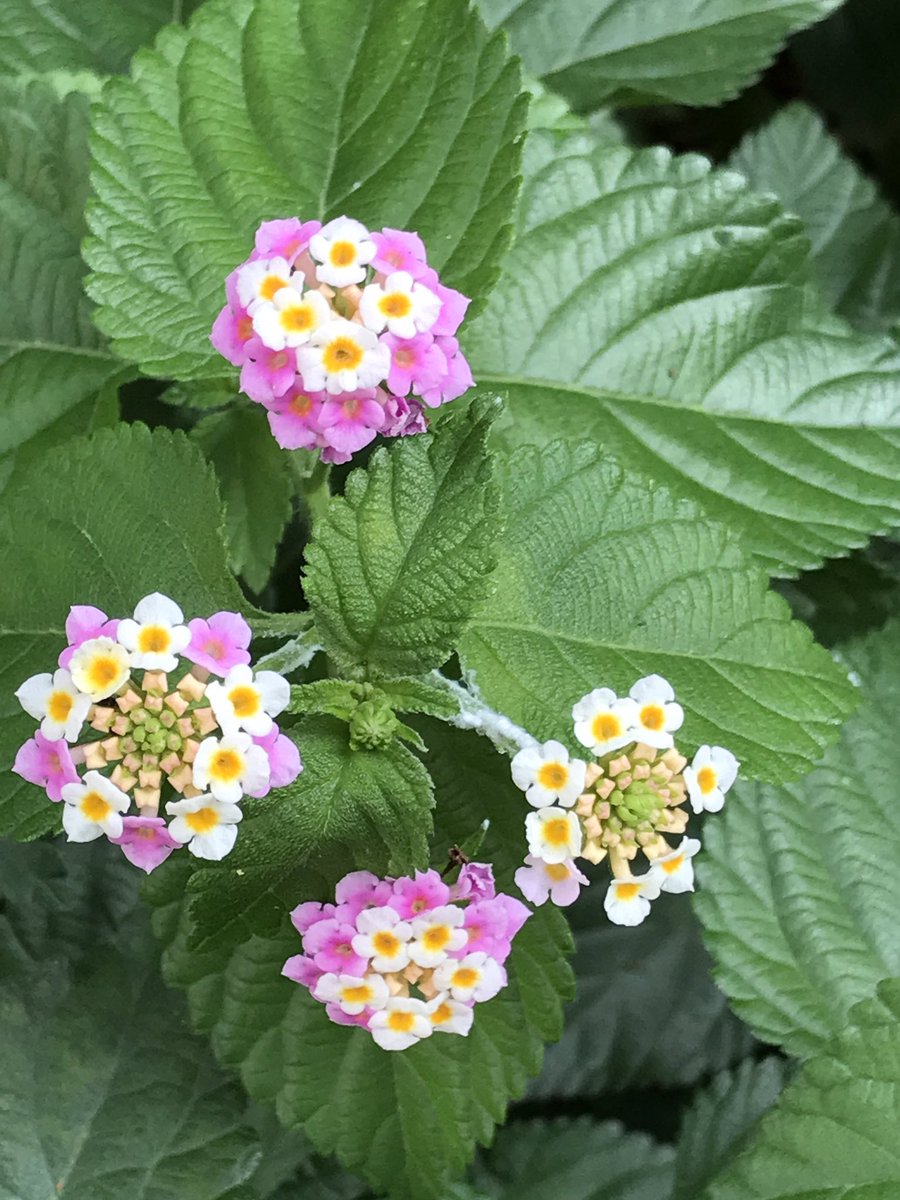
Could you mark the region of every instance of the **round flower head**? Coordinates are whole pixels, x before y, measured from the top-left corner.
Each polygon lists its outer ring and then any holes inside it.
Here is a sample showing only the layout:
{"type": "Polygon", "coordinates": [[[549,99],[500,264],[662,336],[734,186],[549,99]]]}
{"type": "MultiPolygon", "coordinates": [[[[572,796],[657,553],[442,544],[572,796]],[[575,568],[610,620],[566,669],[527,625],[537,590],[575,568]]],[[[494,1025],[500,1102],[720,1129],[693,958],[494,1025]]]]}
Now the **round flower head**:
{"type": "Polygon", "coordinates": [[[198,858],[217,861],[225,857],[233,848],[237,835],[236,825],[242,818],[242,811],[236,804],[224,803],[207,794],[167,804],[166,811],[173,819],[168,827],[171,837],[180,844],[186,844],[189,851],[198,858]]]}
{"type": "Polygon", "coordinates": [[[191,640],[191,634],[184,622],[182,610],[175,602],[159,593],[154,593],[141,600],[135,608],[133,618],[120,621],[117,632],[118,641],[131,655],[131,666],[167,672],[175,670],[178,664],[177,656],[183,652],[191,640]]]}
{"type": "Polygon", "coordinates": [[[576,703],[572,710],[575,738],[597,755],[605,754],[635,741],[634,729],[637,719],[637,707],[633,699],[619,699],[610,688],[597,688],[576,703]]]}
{"type": "Polygon", "coordinates": [[[245,793],[253,794],[267,786],[269,779],[269,760],[264,750],[253,743],[249,733],[233,732],[224,735],[221,739],[213,737],[204,740],[198,748],[193,765],[193,782],[196,787],[209,790],[217,801],[235,805],[245,793]]]}
{"type": "Polygon", "coordinates": [[[657,675],[652,675],[637,681],[631,689],[630,696],[637,705],[636,726],[636,739],[648,745],[661,748],[668,748],[674,745],[673,733],[682,727],[684,716],[683,709],[674,699],[674,691],[668,681],[657,675]]]}
{"type": "Polygon", "coordinates": [[[73,743],[78,739],[91,704],[91,698],[81,693],[75,685],[69,670],[59,669],[52,674],[44,673],[30,677],[17,690],[15,694],[21,705],[30,716],[41,721],[40,731],[49,742],[63,739],[73,743]]]}
{"type": "Polygon", "coordinates": [[[241,306],[252,314],[255,306],[260,303],[271,303],[279,292],[289,286],[292,277],[290,264],[282,257],[276,256],[269,259],[256,259],[245,264],[237,270],[236,279],[237,296],[241,306]]]}
{"type": "Polygon", "coordinates": [[[458,1001],[447,993],[440,993],[427,1004],[427,1014],[434,1032],[454,1033],[463,1036],[467,1036],[473,1024],[475,1012],[473,1006],[458,1001]]]}
{"type": "Polygon", "coordinates": [[[412,338],[418,333],[426,332],[434,325],[440,313],[441,303],[437,296],[422,284],[415,282],[412,275],[404,271],[398,271],[389,275],[383,284],[375,283],[368,285],[363,291],[359,308],[360,315],[365,325],[377,333],[388,329],[391,334],[401,338],[412,338]]]}
{"type": "Polygon", "coordinates": [[[515,882],[527,900],[537,906],[541,906],[549,899],[559,907],[570,906],[578,897],[581,886],[587,886],[589,881],[578,869],[571,858],[559,863],[547,863],[532,854],[525,858],[525,865],[515,872],[515,882]]]}
{"type": "Polygon", "coordinates": [[[105,635],[83,642],[74,652],[69,661],[72,679],[76,687],[96,702],[107,698],[119,691],[129,677],[132,661],[128,651],[121,645],[105,635]]]}
{"type": "Polygon", "coordinates": [[[360,283],[365,277],[367,265],[372,261],[378,250],[367,229],[359,221],[343,216],[329,222],[310,239],[309,252],[317,264],[316,275],[319,282],[338,288],[360,283]]]}
{"type": "Polygon", "coordinates": [[[650,911],[650,902],[658,897],[660,888],[657,878],[651,873],[637,877],[613,879],[610,884],[604,900],[604,908],[609,918],[613,923],[626,926],[635,926],[643,922],[650,911]]]}
{"type": "Polygon", "coordinates": [[[119,837],[123,830],[123,819],[121,814],[127,811],[130,803],[129,797],[98,771],[88,771],[81,782],[65,784],[62,789],[62,798],[65,803],[63,814],[63,826],[70,842],[90,842],[105,834],[110,837],[119,837]]]}
{"type": "Polygon", "coordinates": [[[408,922],[402,921],[396,911],[389,907],[365,909],[358,915],[356,923],[357,933],[351,941],[355,954],[371,959],[375,971],[390,972],[403,970],[410,960],[407,944],[412,936],[412,927],[408,922]]]}
{"type": "Polygon", "coordinates": [[[269,671],[253,672],[249,666],[237,665],[229,670],[222,683],[214,682],[208,686],[207,693],[212,709],[221,728],[228,734],[242,730],[254,736],[263,737],[269,733],[273,723],[272,718],[280,714],[288,705],[290,698],[290,685],[281,675],[269,671]]]}
{"type": "Polygon", "coordinates": [[[273,350],[295,349],[308,343],[316,330],[329,321],[332,314],[329,304],[319,292],[314,290],[305,290],[302,276],[294,274],[288,285],[276,292],[271,302],[260,302],[254,307],[252,319],[254,331],[266,347],[273,350]]]}
{"type": "Polygon", "coordinates": [[[463,1003],[472,1001],[481,1002],[491,999],[500,991],[504,984],[504,972],[499,964],[481,951],[466,955],[462,960],[450,960],[436,969],[434,976],[435,986],[446,992],[454,999],[463,1003]]]}
{"type": "Polygon", "coordinates": [[[677,848],[656,858],[650,871],[662,891],[673,893],[682,893],[694,890],[694,877],[692,859],[702,846],[698,840],[685,837],[677,848]]]}
{"type": "Polygon", "coordinates": [[[391,999],[383,1010],[375,1012],[368,1023],[368,1027],[378,1045],[387,1050],[403,1050],[431,1035],[433,1028],[426,1005],[422,1000],[397,997],[391,999]]]}
{"type": "Polygon", "coordinates": [[[684,775],[694,814],[704,811],[717,812],[723,808],[725,795],[734,783],[740,764],[733,754],[724,748],[705,745],[699,748],[690,766],[685,769],[684,775]]]}
{"type": "Polygon", "coordinates": [[[512,778],[517,787],[525,791],[527,800],[537,809],[556,804],[566,808],[572,806],[584,787],[585,763],[578,760],[570,760],[568,751],[560,742],[549,741],[540,746],[529,746],[519,751],[512,760],[512,778]]]}
{"type": "Polygon", "coordinates": [[[389,375],[391,358],[389,348],[380,342],[372,331],[350,321],[337,317],[318,327],[312,334],[308,345],[301,346],[297,353],[298,366],[305,390],[313,392],[325,390],[332,395],[375,387],[389,375]]]}
{"type": "Polygon", "coordinates": [[[557,807],[548,807],[528,814],[526,818],[526,832],[530,854],[548,863],[562,863],[580,853],[582,844],[582,832],[578,819],[574,812],[557,807]]]}

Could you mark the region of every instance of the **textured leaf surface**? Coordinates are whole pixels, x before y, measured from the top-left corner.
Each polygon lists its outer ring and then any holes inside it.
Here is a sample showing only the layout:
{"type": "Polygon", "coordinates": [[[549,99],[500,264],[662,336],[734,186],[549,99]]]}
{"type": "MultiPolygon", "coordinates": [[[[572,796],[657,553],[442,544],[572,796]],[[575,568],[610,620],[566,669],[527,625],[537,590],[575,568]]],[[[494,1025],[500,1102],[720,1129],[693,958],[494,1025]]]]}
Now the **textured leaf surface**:
{"type": "MultiPolygon", "coordinates": [[[[102,389],[122,368],[91,323],[91,306],[83,292],[82,279],[85,269],[79,249],[88,184],[88,100],[75,93],[60,99],[48,84],[36,81],[26,86],[0,80],[0,277],[4,279],[5,297],[0,313],[0,493],[5,489],[17,461],[22,468],[49,445],[115,419],[115,406],[98,398],[102,389]]],[[[7,16],[6,9],[0,25],[0,55],[7,16]]]]}
{"type": "Polygon", "coordinates": [[[533,134],[516,242],[487,310],[470,330],[467,346],[479,385],[499,390],[509,398],[508,437],[537,445],[554,436],[593,437],[635,470],[701,502],[709,515],[736,529],[772,572],[789,574],[840,553],[897,523],[900,507],[895,465],[900,439],[900,358],[891,342],[859,334],[811,307],[801,290],[807,271],[806,246],[796,219],[786,217],[773,199],[757,197],[735,173],[714,171],[699,157],[672,158],[666,151],[605,146],[590,152],[582,138],[560,142],[545,134],[533,134]]]}
{"type": "Polygon", "coordinates": [[[550,737],[572,742],[571,705],[594,687],[609,686],[624,694],[638,676],[658,672],[670,680],[686,710],[683,744],[714,743],[730,747],[750,774],[777,778],[805,769],[834,735],[836,723],[853,707],[853,689],[826,653],[814,645],[806,628],[790,620],[786,604],[769,591],[762,571],[746,562],[723,528],[709,521],[696,507],[623,472],[588,443],[573,446],[559,442],[544,450],[521,449],[505,464],[500,477],[504,526],[492,596],[482,604],[460,644],[460,656],[487,701],[542,740],[550,737]]]}
{"type": "Polygon", "coordinates": [[[896,1136],[900,1117],[900,980],[889,980],[880,986],[878,1001],[864,1001],[851,1012],[851,1024],[827,1043],[805,1066],[771,1113],[764,1118],[752,1143],[705,1194],[707,1200],[890,1200],[900,1192],[900,1145],[896,1136]]]}
{"type": "Polygon", "coordinates": [[[597,0],[589,5],[582,0],[480,0],[480,6],[491,24],[503,23],[528,70],[565,95],[576,108],[587,111],[607,104],[662,102],[697,105],[717,105],[746,87],[769,65],[791,33],[821,19],[837,7],[841,0],[670,0],[643,0],[638,4],[609,0],[597,0]]]}
{"type": "Polygon", "coordinates": [[[801,217],[812,242],[812,272],[828,305],[856,325],[873,329],[888,326],[900,318],[900,220],[873,182],[864,175],[825,128],[817,114],[802,104],[793,104],[781,110],[766,127],[747,137],[732,157],[729,165],[744,174],[755,190],[775,193],[785,208],[801,217]]]}
{"type": "Polygon", "coordinates": [[[518,100],[518,68],[464,0],[329,0],[216,0],[197,15],[188,33],[168,29],[154,50],[136,58],[131,79],[110,81],[94,120],[94,200],[88,218],[96,238],[88,246],[91,294],[102,306],[98,321],[123,357],[139,362],[147,373],[182,379],[221,374],[221,361],[208,344],[209,330],[224,299],[224,276],[247,255],[259,220],[290,215],[329,218],[345,212],[369,224],[418,229],[443,277],[467,294],[482,297],[492,283],[505,245],[516,189],[523,107],[518,100]]]}
{"type": "Polygon", "coordinates": [[[491,464],[484,446],[496,406],[478,402],[469,411],[443,423],[438,434],[398,440],[376,452],[368,469],[351,474],[343,497],[334,498],[307,551],[305,592],[326,650],[340,665],[375,675],[425,672],[447,660],[465,623],[485,589],[485,579],[494,565],[493,545],[496,534],[496,498],[490,487],[491,464]]]}
{"type": "Polygon", "coordinates": [[[52,669],[64,644],[64,622],[71,604],[94,604],[110,614],[126,615],[142,596],[157,589],[176,598],[187,616],[247,607],[227,569],[222,542],[220,507],[212,471],[183,436],[137,426],[122,426],[68,444],[64,454],[52,450],[7,491],[0,517],[0,696],[0,832],[28,839],[58,826],[59,814],[42,791],[8,771],[17,748],[33,731],[36,722],[22,712],[13,692],[31,674],[52,669]]]}
{"type": "MultiPolygon", "coordinates": [[[[447,1179],[460,1172],[479,1142],[488,1142],[510,1099],[522,1094],[527,1076],[539,1069],[543,1041],[560,1036],[563,1002],[571,988],[571,974],[563,958],[570,941],[564,920],[557,911],[540,911],[517,937],[511,964],[511,986],[480,1010],[469,1038],[435,1037],[405,1053],[382,1052],[364,1032],[334,1026],[301,988],[278,976],[284,959],[298,950],[298,938],[285,919],[276,934],[249,937],[233,950],[216,947],[202,954],[186,953],[182,874],[167,867],[154,875],[145,894],[158,907],[157,930],[169,946],[166,957],[169,979],[187,988],[195,1024],[211,1033],[216,1053],[225,1064],[235,1067],[254,1098],[275,1101],[284,1124],[302,1124],[320,1152],[336,1152],[345,1166],[366,1176],[375,1190],[418,1200],[443,1196],[447,1179]]],[[[521,855],[522,802],[508,779],[508,763],[480,739],[427,720],[419,726],[430,746],[429,763],[434,773],[441,825],[434,841],[434,862],[442,865],[448,845],[461,841],[487,817],[491,822],[482,855],[498,865],[499,878],[506,885],[521,855]]]]}
{"type": "Polygon", "coordinates": [[[845,650],[844,657],[861,678],[862,705],[815,771],[797,784],[776,788],[740,784],[730,795],[723,814],[706,824],[705,851],[698,868],[700,887],[695,906],[705,927],[707,943],[717,963],[717,978],[739,1015],[764,1039],[782,1045],[793,1054],[805,1055],[827,1043],[844,1028],[851,1005],[872,994],[880,979],[900,973],[900,940],[897,936],[895,880],[900,876],[900,810],[891,750],[896,734],[895,713],[900,696],[900,628],[896,623],[845,650]]]}

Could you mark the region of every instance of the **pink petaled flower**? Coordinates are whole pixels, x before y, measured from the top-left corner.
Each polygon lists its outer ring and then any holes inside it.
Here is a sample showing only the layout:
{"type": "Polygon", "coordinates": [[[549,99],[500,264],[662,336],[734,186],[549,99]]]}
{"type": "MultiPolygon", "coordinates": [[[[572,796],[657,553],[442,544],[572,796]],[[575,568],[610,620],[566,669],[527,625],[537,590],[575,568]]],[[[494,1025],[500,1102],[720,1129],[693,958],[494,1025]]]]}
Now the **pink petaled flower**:
{"type": "Polygon", "coordinates": [[[266,405],[285,395],[296,382],[297,361],[295,351],[288,348],[275,351],[264,345],[258,337],[252,337],[244,347],[245,360],[240,374],[240,388],[250,399],[266,405]]]}
{"type": "Polygon", "coordinates": [[[96,607],[88,605],[72,605],[65,624],[68,646],[59,654],[58,661],[60,667],[67,667],[76,649],[89,640],[104,636],[115,640],[119,623],[119,619],[108,619],[106,614],[96,607]]]}
{"type": "Polygon", "coordinates": [[[323,971],[339,974],[362,975],[366,972],[369,960],[357,954],[352,947],[352,940],[358,932],[353,925],[333,919],[326,919],[316,923],[309,928],[304,936],[303,942],[305,951],[323,971]]]}
{"type": "Polygon", "coordinates": [[[272,434],[283,449],[311,449],[321,444],[320,417],[326,393],[306,393],[299,383],[295,383],[280,399],[266,405],[269,410],[268,419],[272,434]]]}
{"type": "Polygon", "coordinates": [[[394,883],[390,906],[396,910],[403,919],[410,919],[430,910],[448,904],[450,897],[450,890],[435,869],[424,872],[416,871],[414,878],[401,878],[394,883]]]}
{"type": "Polygon", "coordinates": [[[50,799],[55,802],[62,801],[62,789],[65,784],[78,782],[78,775],[65,740],[49,740],[38,729],[32,738],[19,747],[12,770],[28,782],[45,788],[50,799]]]}
{"type": "Polygon", "coordinates": [[[435,345],[440,349],[446,363],[444,374],[437,384],[422,391],[422,400],[430,407],[435,407],[458,398],[475,384],[468,362],[460,350],[456,337],[436,337],[435,345]]]}
{"type": "Polygon", "coordinates": [[[440,283],[438,273],[430,268],[421,276],[421,282],[439,297],[442,303],[441,312],[431,331],[436,337],[455,334],[463,320],[471,301],[461,293],[440,283]]]}
{"type": "Polygon", "coordinates": [[[336,914],[339,919],[354,925],[360,912],[367,908],[383,906],[390,903],[392,894],[392,880],[381,880],[372,873],[365,871],[357,871],[346,874],[337,884],[335,890],[335,897],[338,907],[336,914]]]}
{"type": "Polygon", "coordinates": [[[483,951],[502,964],[510,954],[512,941],[527,919],[532,915],[525,905],[513,898],[502,893],[490,899],[481,900],[471,904],[465,909],[464,924],[470,939],[457,957],[473,952],[483,951]]]}
{"type": "Polygon", "coordinates": [[[330,1003],[325,1005],[326,1013],[333,1022],[340,1025],[367,1028],[374,1010],[370,1008],[365,1009],[360,1013],[353,1015],[344,1012],[338,1004],[330,1003]]]}
{"type": "Polygon", "coordinates": [[[391,395],[387,397],[384,406],[384,423],[380,431],[384,437],[409,436],[425,432],[428,428],[422,405],[417,399],[391,395]]]}
{"type": "Polygon", "coordinates": [[[491,864],[473,863],[465,863],[461,868],[459,876],[455,884],[451,886],[450,894],[452,900],[470,899],[473,901],[493,899],[496,894],[495,883],[491,864]]]}
{"type": "Polygon", "coordinates": [[[525,860],[525,864],[515,872],[515,881],[524,896],[534,905],[541,906],[549,899],[556,905],[562,907],[571,905],[578,898],[580,887],[589,884],[589,880],[580,872],[571,858],[559,864],[548,864],[536,856],[528,855],[525,860]]]}
{"type": "Polygon", "coordinates": [[[422,333],[413,338],[403,339],[386,332],[380,339],[391,350],[391,366],[387,381],[390,391],[398,396],[406,396],[411,390],[420,396],[440,388],[449,368],[446,359],[431,333],[422,333]]]}
{"type": "MultiPolygon", "coordinates": [[[[428,270],[426,260],[426,249],[422,240],[416,233],[386,228],[379,233],[373,233],[371,237],[376,247],[376,254],[371,263],[374,269],[387,275],[397,271],[406,271],[415,279],[421,278],[428,270]]],[[[431,273],[437,278],[436,272],[431,273]]]]}
{"type": "Polygon", "coordinates": [[[120,836],[108,838],[113,844],[121,846],[124,855],[131,863],[149,874],[170,856],[171,852],[181,845],[171,837],[163,818],[157,817],[125,816],[123,820],[123,831],[120,836]]]}
{"type": "Polygon", "coordinates": [[[384,421],[384,409],[377,399],[377,389],[345,393],[326,400],[319,414],[319,423],[325,443],[339,454],[351,454],[373,440],[384,421]]]}
{"type": "Polygon", "coordinates": [[[250,664],[249,646],[252,634],[249,626],[241,615],[223,610],[206,619],[196,618],[191,620],[188,626],[191,636],[190,642],[183,652],[186,658],[216,675],[224,677],[234,666],[250,664]]]}
{"type": "Polygon", "coordinates": [[[240,303],[237,293],[237,276],[240,268],[236,268],[226,279],[226,291],[227,303],[216,318],[210,336],[210,340],[215,349],[234,366],[241,366],[246,358],[246,347],[253,335],[252,319],[240,303]]]}
{"type": "Polygon", "coordinates": [[[314,964],[313,960],[302,954],[298,954],[287,959],[282,968],[282,974],[289,979],[311,989],[315,986],[319,979],[325,972],[314,964]]]}
{"type": "Polygon", "coordinates": [[[292,923],[301,935],[305,934],[309,928],[321,920],[331,919],[335,912],[335,906],[328,903],[324,904],[310,901],[301,903],[292,910],[290,915],[292,923]]]}
{"type": "Polygon", "coordinates": [[[311,237],[321,230],[321,222],[317,220],[302,222],[296,218],[287,218],[262,222],[256,233],[254,258],[264,258],[281,257],[292,263],[308,247],[311,237]]]}
{"type": "Polygon", "coordinates": [[[304,769],[298,747],[293,740],[281,732],[277,724],[273,724],[272,728],[267,735],[253,738],[254,743],[264,749],[269,761],[269,777],[267,791],[271,788],[281,788],[293,782],[304,769]]]}

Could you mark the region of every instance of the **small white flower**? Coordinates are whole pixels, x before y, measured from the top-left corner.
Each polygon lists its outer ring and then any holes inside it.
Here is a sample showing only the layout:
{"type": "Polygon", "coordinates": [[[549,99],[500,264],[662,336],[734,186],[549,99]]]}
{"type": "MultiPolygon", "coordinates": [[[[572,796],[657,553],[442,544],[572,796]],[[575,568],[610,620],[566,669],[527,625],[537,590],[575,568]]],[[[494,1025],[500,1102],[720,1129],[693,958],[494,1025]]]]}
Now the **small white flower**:
{"type": "Polygon", "coordinates": [[[229,853],[235,844],[238,824],[242,818],[242,812],[236,804],[223,803],[207,793],[193,798],[170,802],[166,806],[166,813],[173,818],[167,829],[174,840],[187,846],[190,853],[201,859],[219,861],[229,853]]]}
{"type": "Polygon", "coordinates": [[[637,706],[637,738],[643,743],[659,749],[668,749],[674,745],[673,733],[681,727],[684,717],[683,709],[674,699],[674,691],[668,681],[655,674],[636,681],[629,694],[637,706]]]}
{"type": "Polygon", "coordinates": [[[735,782],[740,764],[731,752],[723,748],[704,745],[699,748],[690,766],[685,768],[683,773],[694,813],[705,811],[716,812],[722,810],[725,795],[735,782]]]}
{"type": "Polygon", "coordinates": [[[384,977],[373,972],[362,977],[343,974],[326,973],[320,977],[313,990],[313,995],[322,1002],[337,1004],[343,1012],[349,1015],[357,1015],[367,1008],[379,1010],[386,1006],[390,997],[390,992],[384,977]]]}
{"type": "Polygon", "coordinates": [[[264,790],[269,780],[270,768],[268,756],[263,748],[254,744],[250,736],[244,732],[228,733],[220,739],[212,737],[206,739],[200,744],[192,767],[193,785],[204,790],[208,788],[216,800],[235,805],[245,793],[253,794],[264,790]]]}
{"type": "Polygon", "coordinates": [[[331,318],[332,311],[327,301],[317,290],[304,290],[304,280],[300,273],[291,278],[289,285],[279,290],[271,302],[256,304],[252,316],[253,328],[265,346],[277,351],[298,347],[307,343],[314,332],[331,318]]]}
{"type": "Polygon", "coordinates": [[[527,839],[530,853],[548,863],[562,863],[567,859],[576,857],[581,852],[582,842],[581,826],[576,813],[557,807],[548,807],[528,814],[525,822],[527,839]]]}
{"type": "Polygon", "coordinates": [[[519,751],[512,760],[511,766],[512,778],[517,787],[525,791],[527,800],[536,808],[542,808],[556,803],[565,808],[573,805],[584,788],[586,764],[579,760],[570,760],[568,751],[561,743],[552,740],[541,745],[529,746],[519,751]]]}
{"type": "Polygon", "coordinates": [[[403,1050],[431,1035],[433,1028],[426,1005],[422,1000],[395,997],[390,1000],[385,1008],[374,1013],[367,1024],[376,1043],[386,1050],[403,1050]]]}
{"type": "Polygon", "coordinates": [[[662,891],[676,894],[694,890],[694,874],[691,860],[701,848],[700,840],[684,837],[677,849],[657,858],[653,862],[650,874],[654,876],[662,891]]]}
{"type": "Polygon", "coordinates": [[[309,344],[299,348],[297,352],[298,366],[306,391],[326,391],[332,395],[375,387],[387,377],[390,369],[391,356],[389,347],[381,343],[373,332],[356,323],[340,318],[336,318],[319,327],[311,336],[309,344]]]}
{"type": "Polygon", "coordinates": [[[454,905],[446,905],[434,909],[426,916],[415,918],[412,922],[412,940],[408,947],[409,958],[421,968],[434,968],[447,960],[449,954],[462,948],[468,940],[468,932],[463,928],[464,914],[462,909],[454,905]]]}
{"type": "Polygon", "coordinates": [[[123,830],[122,813],[127,812],[130,805],[129,797],[98,771],[87,771],[81,781],[65,784],[62,788],[62,798],[65,803],[63,814],[63,826],[68,836],[68,840],[74,842],[90,842],[105,834],[109,837],[119,837],[123,830]]]}
{"type": "Polygon", "coordinates": [[[365,326],[380,334],[386,327],[392,335],[402,338],[413,338],[417,333],[426,331],[434,325],[441,311],[441,300],[423,284],[415,282],[408,272],[398,271],[389,275],[384,284],[372,283],[364,289],[360,300],[359,311],[365,326]]]}
{"type": "Polygon", "coordinates": [[[635,926],[641,924],[650,911],[650,902],[658,897],[660,888],[657,878],[651,873],[626,879],[612,879],[604,900],[604,908],[610,920],[615,924],[627,926],[635,926]]]}
{"type": "Polygon", "coordinates": [[[57,741],[64,738],[69,742],[77,741],[92,703],[91,697],[80,692],[76,687],[69,671],[65,669],[57,669],[53,674],[41,673],[28,678],[17,690],[15,694],[23,708],[33,718],[41,721],[40,731],[47,740],[57,741]]]}
{"type": "Polygon", "coordinates": [[[358,221],[342,216],[329,222],[310,240],[309,251],[311,256],[318,264],[316,274],[319,281],[336,288],[341,288],[360,283],[365,277],[366,267],[376,255],[376,247],[367,229],[358,221]]]}
{"type": "Polygon", "coordinates": [[[619,699],[610,688],[598,688],[581,698],[573,707],[574,732],[577,740],[600,756],[636,740],[634,730],[637,718],[637,706],[631,698],[619,699]]]}
{"type": "Polygon", "coordinates": [[[412,925],[400,919],[399,914],[392,908],[385,906],[363,910],[357,917],[356,927],[359,932],[353,937],[351,942],[354,952],[362,957],[371,958],[373,970],[380,972],[396,972],[404,969],[409,963],[408,943],[412,935],[412,925]]]}
{"type": "Polygon", "coordinates": [[[434,970],[433,983],[442,992],[447,992],[454,999],[461,1002],[482,1002],[493,998],[506,983],[505,973],[498,962],[479,950],[459,960],[449,960],[434,970]]]}
{"type": "Polygon", "coordinates": [[[270,259],[259,259],[247,263],[238,270],[237,279],[237,288],[238,298],[242,306],[253,313],[257,304],[272,302],[277,293],[288,286],[291,280],[291,267],[283,257],[274,257],[270,259]]]}
{"type": "Polygon", "coordinates": [[[69,666],[75,686],[96,702],[116,693],[129,677],[131,668],[131,658],[126,648],[110,637],[102,636],[84,642],[74,652],[69,662],[69,666]]]}
{"type": "Polygon", "coordinates": [[[130,653],[132,666],[146,669],[166,672],[176,670],[178,663],[177,656],[187,647],[192,636],[185,623],[182,611],[174,601],[159,593],[153,593],[140,601],[134,611],[133,619],[129,618],[118,622],[117,639],[130,653]]]}
{"type": "Polygon", "coordinates": [[[473,1007],[454,999],[448,993],[439,993],[426,1006],[429,1019],[435,1032],[444,1032],[467,1036],[472,1026],[474,1015],[473,1007]]]}
{"type": "Polygon", "coordinates": [[[265,737],[272,729],[272,718],[280,714],[288,705],[290,698],[290,685],[281,675],[270,671],[261,671],[255,674],[248,665],[238,665],[229,670],[223,681],[213,681],[208,685],[206,694],[219,725],[227,734],[243,730],[255,737],[265,737]]]}
{"type": "Polygon", "coordinates": [[[515,872],[515,882],[526,899],[536,906],[541,906],[549,899],[558,907],[570,906],[578,897],[581,886],[587,886],[590,882],[578,869],[571,858],[559,863],[547,863],[532,854],[525,858],[525,864],[515,872]]]}

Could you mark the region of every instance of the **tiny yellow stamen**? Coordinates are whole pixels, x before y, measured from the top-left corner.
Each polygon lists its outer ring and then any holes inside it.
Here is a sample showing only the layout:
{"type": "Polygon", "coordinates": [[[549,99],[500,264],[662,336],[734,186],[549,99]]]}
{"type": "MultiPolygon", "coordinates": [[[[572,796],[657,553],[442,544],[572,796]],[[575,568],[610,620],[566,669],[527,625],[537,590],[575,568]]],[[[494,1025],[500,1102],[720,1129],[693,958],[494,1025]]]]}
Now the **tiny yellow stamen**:
{"type": "Polygon", "coordinates": [[[372,943],[375,950],[378,955],[390,958],[396,956],[400,948],[401,943],[397,937],[388,931],[379,931],[373,936],[372,943]]]}
{"type": "Polygon", "coordinates": [[[359,345],[351,338],[345,336],[341,336],[336,338],[328,344],[324,351],[323,360],[327,371],[334,373],[347,369],[355,369],[362,362],[363,352],[359,345]]]}
{"type": "Polygon", "coordinates": [[[396,292],[385,295],[379,302],[379,308],[386,317],[393,318],[402,318],[408,316],[412,308],[412,303],[408,294],[403,292],[396,292]]]}
{"type": "Polygon", "coordinates": [[[150,625],[143,627],[140,631],[138,639],[138,648],[141,653],[164,653],[169,649],[170,641],[170,634],[168,630],[161,626],[150,625]]]}
{"type": "Polygon", "coordinates": [[[81,802],[80,808],[83,813],[89,820],[96,821],[100,821],[104,819],[111,810],[111,805],[98,793],[93,791],[87,793],[81,802]]]}
{"type": "Polygon", "coordinates": [[[545,822],[543,829],[544,839],[548,845],[558,847],[568,844],[570,833],[569,822],[564,818],[553,818],[545,822]]]}
{"type": "Polygon", "coordinates": [[[451,939],[451,930],[449,926],[445,925],[435,925],[428,928],[425,932],[422,939],[427,950],[431,952],[441,951],[451,939]]]}
{"type": "Polygon", "coordinates": [[[234,688],[228,693],[228,697],[234,709],[236,715],[240,718],[251,717],[260,711],[260,700],[258,692],[250,686],[243,685],[234,688]]]}
{"type": "Polygon", "coordinates": [[[217,751],[212,757],[210,765],[210,774],[219,781],[226,782],[231,782],[239,777],[243,768],[243,757],[234,750],[226,749],[217,751]]]}
{"type": "Polygon", "coordinates": [[[710,766],[705,766],[698,771],[697,776],[697,782],[702,794],[707,795],[717,787],[717,772],[710,766]]]}
{"type": "Polygon", "coordinates": [[[332,265],[339,267],[344,267],[350,265],[355,260],[356,254],[356,247],[352,242],[341,240],[335,242],[331,245],[330,252],[330,260],[332,265]]]}
{"type": "Polygon", "coordinates": [[[388,1016],[388,1026],[392,1031],[402,1033],[409,1033],[413,1027],[414,1019],[414,1014],[409,1012],[399,1011],[393,1011],[388,1016]]]}
{"type": "Polygon", "coordinates": [[[54,722],[62,724],[67,720],[73,705],[73,698],[69,693],[62,691],[54,691],[48,700],[47,711],[48,715],[54,722]]]}
{"type": "Polygon", "coordinates": [[[558,790],[566,784],[568,777],[568,770],[562,763],[553,762],[542,765],[537,774],[537,781],[540,785],[548,790],[558,790]]]}
{"type": "Polygon", "coordinates": [[[372,988],[363,984],[344,988],[341,993],[343,1001],[347,1003],[367,1003],[372,997],[372,988]]]}
{"type": "Polygon", "coordinates": [[[478,982],[479,976],[479,972],[472,968],[461,967],[456,970],[452,977],[452,985],[462,988],[471,988],[478,982]]]}
{"type": "Polygon", "coordinates": [[[641,710],[640,715],[640,719],[645,728],[657,732],[665,728],[665,714],[663,709],[660,705],[650,704],[644,706],[641,710]]]}
{"type": "Polygon", "coordinates": [[[609,711],[595,716],[592,723],[592,733],[597,742],[603,742],[622,735],[622,723],[619,717],[609,711]]]}
{"type": "Polygon", "coordinates": [[[618,899],[628,901],[634,900],[639,894],[641,889],[641,885],[637,883],[618,883],[616,886],[616,894],[618,899]]]}
{"type": "Polygon", "coordinates": [[[185,814],[185,818],[188,825],[195,833],[201,834],[206,833],[217,826],[219,822],[218,816],[215,810],[210,807],[205,807],[193,812],[185,814]]]}

